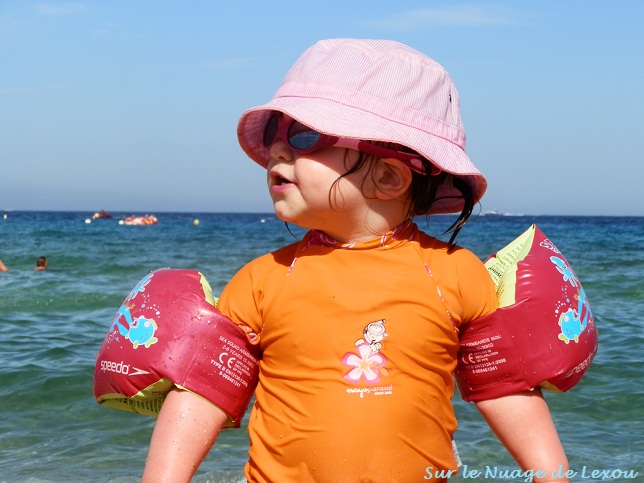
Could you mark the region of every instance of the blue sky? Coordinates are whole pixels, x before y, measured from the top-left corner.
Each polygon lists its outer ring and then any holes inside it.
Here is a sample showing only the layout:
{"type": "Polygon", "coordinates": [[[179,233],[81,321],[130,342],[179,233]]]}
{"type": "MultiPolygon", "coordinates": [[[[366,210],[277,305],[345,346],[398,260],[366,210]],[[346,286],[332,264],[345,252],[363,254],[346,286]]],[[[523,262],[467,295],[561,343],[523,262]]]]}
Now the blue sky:
{"type": "Polygon", "coordinates": [[[137,212],[187,211],[191,212],[272,211],[262,169],[246,158],[236,141],[236,121],[245,109],[268,101],[291,64],[308,47],[320,39],[338,37],[385,38],[401,41],[437,60],[448,69],[460,93],[469,156],[488,178],[489,186],[480,209],[529,214],[644,215],[644,2],[637,0],[501,1],[472,2],[416,0],[236,1],[179,1],[39,2],[0,0],[0,209],[137,212]]]}

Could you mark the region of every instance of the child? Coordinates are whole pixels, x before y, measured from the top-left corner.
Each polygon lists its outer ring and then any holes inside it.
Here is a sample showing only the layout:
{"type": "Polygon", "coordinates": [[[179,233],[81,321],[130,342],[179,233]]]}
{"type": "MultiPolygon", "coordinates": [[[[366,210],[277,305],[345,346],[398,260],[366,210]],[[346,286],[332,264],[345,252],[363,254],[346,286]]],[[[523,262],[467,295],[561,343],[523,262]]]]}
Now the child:
{"type": "MultiPolygon", "coordinates": [[[[451,404],[461,327],[497,309],[493,284],[481,262],[472,254],[452,243],[486,189],[486,179],[467,158],[457,92],[443,67],[409,47],[390,41],[340,39],[318,42],[299,57],[270,103],[244,112],[238,125],[238,137],[243,150],[267,171],[268,188],[277,218],[311,230],[301,241],[254,260],[238,272],[221,294],[218,309],[247,332],[249,339],[261,348],[260,377],[248,426],[251,445],[245,475],[252,482],[418,481],[444,478],[457,469],[451,438],[457,425],[451,404]],[[411,219],[419,215],[460,212],[449,245],[420,232],[411,219]]],[[[188,481],[206,455],[227,417],[218,407],[188,391],[171,390],[155,425],[143,481],[188,481]]],[[[569,466],[543,396],[538,390],[476,403],[492,429],[524,470],[545,470],[547,479],[553,469],[569,466]]]]}
{"type": "Polygon", "coordinates": [[[42,257],[38,257],[34,270],[39,271],[46,270],[47,268],[47,262],[46,258],[41,256],[42,257]]]}

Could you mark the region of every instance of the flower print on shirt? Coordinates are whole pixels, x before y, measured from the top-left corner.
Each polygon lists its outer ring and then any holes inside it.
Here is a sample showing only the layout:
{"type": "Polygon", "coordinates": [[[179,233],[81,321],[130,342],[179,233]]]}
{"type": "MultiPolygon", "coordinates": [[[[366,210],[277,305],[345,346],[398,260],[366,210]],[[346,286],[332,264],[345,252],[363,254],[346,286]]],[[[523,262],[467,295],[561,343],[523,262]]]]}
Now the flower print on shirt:
{"type": "Polygon", "coordinates": [[[380,380],[382,376],[388,375],[388,371],[384,366],[387,361],[386,357],[380,353],[382,346],[382,342],[387,335],[384,325],[385,319],[369,323],[363,331],[363,338],[359,339],[355,342],[358,351],[358,355],[351,351],[343,355],[342,364],[353,368],[345,374],[344,378],[350,382],[357,383],[364,379],[367,384],[377,384],[380,380]]]}

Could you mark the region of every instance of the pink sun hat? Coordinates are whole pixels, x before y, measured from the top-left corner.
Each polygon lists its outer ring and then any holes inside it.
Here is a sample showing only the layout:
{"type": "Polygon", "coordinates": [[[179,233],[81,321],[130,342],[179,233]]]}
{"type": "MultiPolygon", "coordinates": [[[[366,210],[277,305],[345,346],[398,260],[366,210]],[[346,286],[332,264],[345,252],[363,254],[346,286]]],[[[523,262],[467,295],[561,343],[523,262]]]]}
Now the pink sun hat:
{"type": "MultiPolygon", "coordinates": [[[[465,133],[461,119],[458,94],[449,75],[442,66],[430,58],[404,44],[387,40],[333,39],[320,41],[305,51],[288,72],[276,94],[268,103],[243,112],[238,125],[239,144],[249,157],[265,168],[270,160],[268,149],[262,144],[265,126],[272,111],[279,111],[324,134],[353,139],[398,143],[419,153],[443,171],[460,178],[471,186],[475,204],[483,195],[487,186],[485,178],[469,159],[465,152],[465,133]]],[[[464,206],[459,192],[448,184],[439,187],[437,198],[429,213],[435,214],[460,212],[464,206]]]]}

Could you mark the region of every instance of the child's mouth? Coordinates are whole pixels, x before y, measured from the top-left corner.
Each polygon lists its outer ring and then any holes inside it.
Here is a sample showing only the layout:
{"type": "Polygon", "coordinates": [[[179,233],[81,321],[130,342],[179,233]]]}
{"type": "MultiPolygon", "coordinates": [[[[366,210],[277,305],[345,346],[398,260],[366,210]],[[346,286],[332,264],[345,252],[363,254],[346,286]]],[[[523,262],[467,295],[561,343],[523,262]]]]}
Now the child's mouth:
{"type": "Polygon", "coordinates": [[[273,186],[280,186],[288,184],[292,184],[292,181],[283,176],[280,173],[274,172],[272,174],[271,172],[271,177],[273,186]]]}

